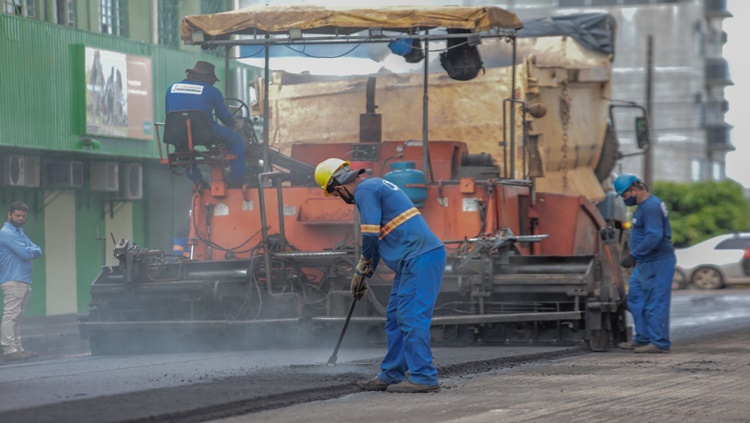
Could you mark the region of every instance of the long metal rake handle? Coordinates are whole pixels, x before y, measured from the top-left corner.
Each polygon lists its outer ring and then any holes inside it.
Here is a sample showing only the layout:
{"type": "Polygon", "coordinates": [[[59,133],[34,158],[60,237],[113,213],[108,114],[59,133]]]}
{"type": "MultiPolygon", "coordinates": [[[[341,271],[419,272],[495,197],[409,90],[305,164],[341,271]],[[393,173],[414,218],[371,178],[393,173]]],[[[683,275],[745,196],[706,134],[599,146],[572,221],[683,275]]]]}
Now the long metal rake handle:
{"type": "MultiPolygon", "coordinates": [[[[339,350],[341,345],[348,326],[358,299],[355,297],[352,302],[348,314],[334,350],[331,356],[328,361],[327,366],[335,366],[337,359],[337,354],[339,350]]],[[[357,291],[360,290],[365,280],[365,275],[362,275],[359,282],[357,287],[357,291]]]]}

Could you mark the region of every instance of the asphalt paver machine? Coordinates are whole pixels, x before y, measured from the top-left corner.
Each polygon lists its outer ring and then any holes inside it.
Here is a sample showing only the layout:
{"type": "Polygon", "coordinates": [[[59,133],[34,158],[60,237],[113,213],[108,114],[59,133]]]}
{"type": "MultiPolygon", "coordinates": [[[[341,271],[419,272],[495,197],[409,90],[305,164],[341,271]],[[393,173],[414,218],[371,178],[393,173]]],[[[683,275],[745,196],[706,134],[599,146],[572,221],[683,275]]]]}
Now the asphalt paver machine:
{"type": "MultiPolygon", "coordinates": [[[[187,110],[169,115],[158,139],[165,152],[161,162],[170,167],[209,166],[211,188],[193,190],[191,207],[189,257],[175,257],[160,250],[142,248],[125,239],[118,242],[113,251],[120,265],[104,267],[91,286],[91,309],[79,327],[96,355],[168,348],[229,348],[265,345],[271,342],[303,344],[332,339],[341,327],[351,300],[348,284],[359,255],[359,227],[354,208],[335,198],[326,198],[313,181],[314,165],[329,157],[345,158],[402,187],[447,247],[449,256],[432,323],[433,342],[462,345],[476,343],[497,344],[586,345],[598,352],[626,338],[624,287],[619,261],[625,234],[619,221],[603,212],[602,204],[618,200],[610,196],[597,206],[583,195],[538,191],[535,180],[531,125],[545,115],[545,104],[530,104],[518,95],[516,54],[506,69],[509,83],[496,101],[502,112],[488,124],[502,128],[497,142],[501,157],[472,149],[472,139],[430,139],[430,82],[437,70],[430,71],[430,47],[440,42],[450,45],[472,45],[499,39],[514,51],[521,22],[515,14],[498,7],[399,7],[348,9],[307,6],[266,6],[210,15],[187,16],[182,23],[182,38],[186,43],[229,53],[235,46],[255,46],[265,51],[265,72],[258,87],[263,125],[258,138],[251,119],[246,127],[248,175],[242,188],[229,188],[222,178],[229,156],[205,129],[206,121],[187,110]],[[422,139],[381,139],[385,123],[376,111],[374,92],[376,77],[368,77],[362,100],[364,112],[351,110],[351,116],[331,115],[322,106],[318,115],[333,127],[343,120],[360,119],[360,138],[317,143],[294,143],[288,153],[269,146],[272,133],[283,130],[285,118],[271,107],[270,47],[275,46],[298,48],[395,42],[421,48],[424,59],[422,110],[413,110],[413,127],[421,127],[422,139]]],[[[351,320],[351,341],[384,342],[384,314],[393,275],[382,265],[351,320]]],[[[457,88],[472,81],[450,80],[457,88]]],[[[470,100],[454,107],[472,107],[470,100]]]]}

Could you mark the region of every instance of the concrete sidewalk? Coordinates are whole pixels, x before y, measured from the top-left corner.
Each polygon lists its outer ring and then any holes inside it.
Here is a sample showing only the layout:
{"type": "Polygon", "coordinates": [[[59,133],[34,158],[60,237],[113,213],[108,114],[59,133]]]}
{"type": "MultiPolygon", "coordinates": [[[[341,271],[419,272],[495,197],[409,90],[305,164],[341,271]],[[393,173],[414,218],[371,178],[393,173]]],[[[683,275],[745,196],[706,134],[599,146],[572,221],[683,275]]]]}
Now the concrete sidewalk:
{"type": "Polygon", "coordinates": [[[24,316],[21,321],[21,338],[25,349],[39,353],[40,357],[34,360],[59,357],[63,355],[84,354],[90,352],[88,340],[82,340],[78,327],[78,314],[67,314],[66,315],[44,316],[24,316]]]}
{"type": "Polygon", "coordinates": [[[400,394],[362,391],[332,399],[302,403],[291,406],[210,421],[216,423],[278,422],[293,423],[307,423],[311,421],[334,423],[382,423],[387,422],[436,423],[623,422],[695,423],[716,422],[747,423],[750,419],[746,396],[750,389],[750,335],[745,326],[737,331],[704,337],[701,342],[676,345],[671,354],[638,354],[622,350],[588,354],[536,364],[499,368],[474,375],[441,379],[442,392],[423,394],[400,394]]]}

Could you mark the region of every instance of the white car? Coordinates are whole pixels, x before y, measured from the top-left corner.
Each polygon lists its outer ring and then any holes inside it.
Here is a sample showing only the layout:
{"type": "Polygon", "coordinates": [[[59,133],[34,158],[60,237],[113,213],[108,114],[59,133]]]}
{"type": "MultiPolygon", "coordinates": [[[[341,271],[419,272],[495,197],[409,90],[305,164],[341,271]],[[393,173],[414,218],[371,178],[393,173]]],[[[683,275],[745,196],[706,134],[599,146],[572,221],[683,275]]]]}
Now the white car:
{"type": "Polygon", "coordinates": [[[691,283],[698,289],[716,289],[733,284],[750,284],[750,233],[734,233],[714,237],[687,248],[676,249],[676,268],[673,285],[685,288],[691,283]]]}

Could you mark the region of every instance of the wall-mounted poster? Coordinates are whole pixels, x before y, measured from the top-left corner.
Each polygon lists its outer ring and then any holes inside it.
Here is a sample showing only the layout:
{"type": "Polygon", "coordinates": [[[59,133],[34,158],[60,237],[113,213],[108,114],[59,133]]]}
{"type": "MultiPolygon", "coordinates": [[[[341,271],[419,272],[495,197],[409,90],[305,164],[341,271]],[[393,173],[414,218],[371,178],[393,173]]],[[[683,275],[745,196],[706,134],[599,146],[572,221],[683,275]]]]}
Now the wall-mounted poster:
{"type": "Polygon", "coordinates": [[[153,136],[153,99],[151,58],[120,53],[96,48],[85,47],[86,107],[86,134],[99,135],[152,140],[153,136]]]}

